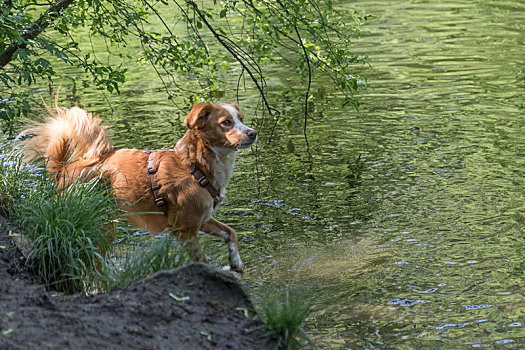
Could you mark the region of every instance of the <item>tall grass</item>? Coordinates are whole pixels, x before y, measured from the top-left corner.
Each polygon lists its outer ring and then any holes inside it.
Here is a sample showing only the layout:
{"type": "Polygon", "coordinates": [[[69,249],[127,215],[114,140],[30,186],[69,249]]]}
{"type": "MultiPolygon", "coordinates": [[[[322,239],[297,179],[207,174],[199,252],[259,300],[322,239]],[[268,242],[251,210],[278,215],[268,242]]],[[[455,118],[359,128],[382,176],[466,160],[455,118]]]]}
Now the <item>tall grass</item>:
{"type": "Polygon", "coordinates": [[[283,293],[271,294],[264,297],[260,298],[259,305],[260,312],[265,324],[267,334],[277,340],[277,348],[289,350],[303,349],[309,342],[309,338],[304,329],[304,322],[311,312],[311,305],[303,299],[296,296],[291,296],[287,290],[283,293]]]}
{"type": "Polygon", "coordinates": [[[13,152],[2,156],[0,167],[2,178],[0,182],[0,203],[4,213],[20,232],[30,239],[32,246],[25,263],[44,283],[67,293],[75,293],[91,288],[82,280],[86,276],[96,274],[103,261],[103,256],[108,248],[108,231],[118,211],[115,201],[103,184],[101,176],[95,176],[90,180],[78,180],[60,191],[56,188],[43,169],[37,170],[23,163],[21,154],[13,152]]]}
{"type": "Polygon", "coordinates": [[[116,262],[108,258],[110,248],[108,236],[114,234],[115,221],[119,219],[121,213],[102,176],[94,173],[79,179],[59,191],[43,169],[36,172],[22,162],[21,154],[11,153],[6,155],[0,155],[0,214],[7,216],[32,243],[32,247],[26,261],[28,268],[38,275],[44,283],[66,293],[88,292],[93,290],[104,291],[117,285],[124,287],[160,270],[174,268],[189,263],[187,249],[172,238],[161,239],[148,248],[140,247],[128,252],[116,262]]]}
{"type": "Polygon", "coordinates": [[[23,228],[26,235],[33,240],[33,247],[27,259],[28,266],[40,276],[45,282],[67,293],[75,293],[91,287],[85,284],[85,277],[97,273],[103,263],[104,257],[109,247],[108,235],[112,234],[112,224],[118,213],[118,208],[113,198],[103,184],[103,179],[99,176],[89,180],[83,180],[79,179],[60,191],[49,181],[41,183],[37,191],[31,192],[18,206],[19,216],[17,221],[23,228]]]}
{"type": "MultiPolygon", "coordinates": [[[[18,201],[23,198],[23,194],[28,190],[33,174],[23,165],[21,156],[16,153],[11,152],[4,154],[0,153],[0,214],[6,216],[7,216],[14,212],[18,201]]],[[[0,152],[6,149],[8,146],[4,144],[0,144],[0,152]]]]}

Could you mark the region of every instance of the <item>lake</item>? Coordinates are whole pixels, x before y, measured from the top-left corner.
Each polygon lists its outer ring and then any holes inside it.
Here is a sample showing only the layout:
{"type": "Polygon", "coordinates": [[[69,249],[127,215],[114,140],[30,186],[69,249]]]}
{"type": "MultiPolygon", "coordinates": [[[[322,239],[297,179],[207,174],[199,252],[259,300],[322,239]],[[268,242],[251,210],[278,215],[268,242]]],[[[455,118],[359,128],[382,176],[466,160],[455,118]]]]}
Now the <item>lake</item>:
{"type": "MultiPolygon", "coordinates": [[[[322,348],[429,349],[494,348],[525,348],[525,136],[525,4],[521,1],[421,1],[372,1],[347,2],[348,6],[371,14],[352,50],[369,58],[370,67],[362,66],[355,68],[368,79],[368,88],[360,92],[361,104],[359,111],[340,107],[340,98],[321,78],[315,82],[308,134],[310,149],[307,153],[300,119],[289,128],[279,123],[270,139],[273,122],[262,122],[254,107],[259,99],[254,89],[241,92],[240,105],[245,110],[248,124],[259,128],[260,139],[256,147],[240,152],[226,202],[220,208],[216,217],[236,229],[240,238],[240,249],[247,271],[241,282],[254,296],[277,290],[288,290],[313,304],[313,312],[306,325],[314,343],[322,348]]],[[[184,131],[179,111],[170,103],[150,66],[133,66],[120,96],[105,95],[90,86],[88,77],[73,69],[63,69],[62,103],[73,100],[102,115],[112,129],[117,147],[171,148],[184,131]]],[[[294,72],[275,67],[267,83],[274,94],[297,82],[294,72]]],[[[211,257],[227,264],[227,247],[214,238],[200,237],[211,257]]],[[[236,75],[232,72],[232,86],[225,86],[225,100],[235,100],[236,75]]],[[[35,95],[46,93],[35,89],[35,95]]]]}

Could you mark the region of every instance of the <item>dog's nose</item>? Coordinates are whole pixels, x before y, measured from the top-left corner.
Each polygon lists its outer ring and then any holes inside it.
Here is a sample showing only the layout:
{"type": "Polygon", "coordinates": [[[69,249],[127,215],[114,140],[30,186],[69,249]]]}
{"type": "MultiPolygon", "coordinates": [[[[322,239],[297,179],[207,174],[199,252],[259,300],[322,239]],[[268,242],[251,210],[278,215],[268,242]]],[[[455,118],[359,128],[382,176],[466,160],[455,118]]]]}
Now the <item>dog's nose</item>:
{"type": "Polygon", "coordinates": [[[252,129],[247,131],[247,135],[251,140],[255,140],[257,136],[257,132],[254,130],[252,129]]]}

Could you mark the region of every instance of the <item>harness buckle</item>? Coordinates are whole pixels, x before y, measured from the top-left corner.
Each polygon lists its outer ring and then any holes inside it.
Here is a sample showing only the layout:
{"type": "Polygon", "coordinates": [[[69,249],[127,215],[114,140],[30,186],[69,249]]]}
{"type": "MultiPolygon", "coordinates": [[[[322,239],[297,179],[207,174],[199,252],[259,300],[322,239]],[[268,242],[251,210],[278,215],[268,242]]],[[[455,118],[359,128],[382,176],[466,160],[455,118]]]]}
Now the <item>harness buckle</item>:
{"type": "Polygon", "coordinates": [[[205,187],[210,183],[206,176],[202,176],[199,180],[198,178],[198,182],[200,186],[205,187]]]}
{"type": "Polygon", "coordinates": [[[165,200],[163,199],[165,198],[157,198],[156,197],[155,202],[158,207],[164,207],[166,204],[165,200]]]}

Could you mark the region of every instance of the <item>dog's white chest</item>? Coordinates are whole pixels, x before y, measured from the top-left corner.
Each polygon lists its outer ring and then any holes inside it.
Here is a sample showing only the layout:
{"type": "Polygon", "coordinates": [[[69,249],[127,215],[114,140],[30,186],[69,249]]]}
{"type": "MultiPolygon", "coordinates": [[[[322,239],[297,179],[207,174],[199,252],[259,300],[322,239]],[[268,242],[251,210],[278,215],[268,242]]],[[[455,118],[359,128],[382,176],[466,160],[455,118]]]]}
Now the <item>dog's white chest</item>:
{"type": "Polygon", "coordinates": [[[220,191],[221,200],[224,199],[226,192],[226,187],[229,181],[232,176],[235,162],[236,155],[236,151],[230,149],[218,148],[213,148],[216,154],[216,158],[214,161],[214,179],[213,183],[214,187],[220,191]]]}

